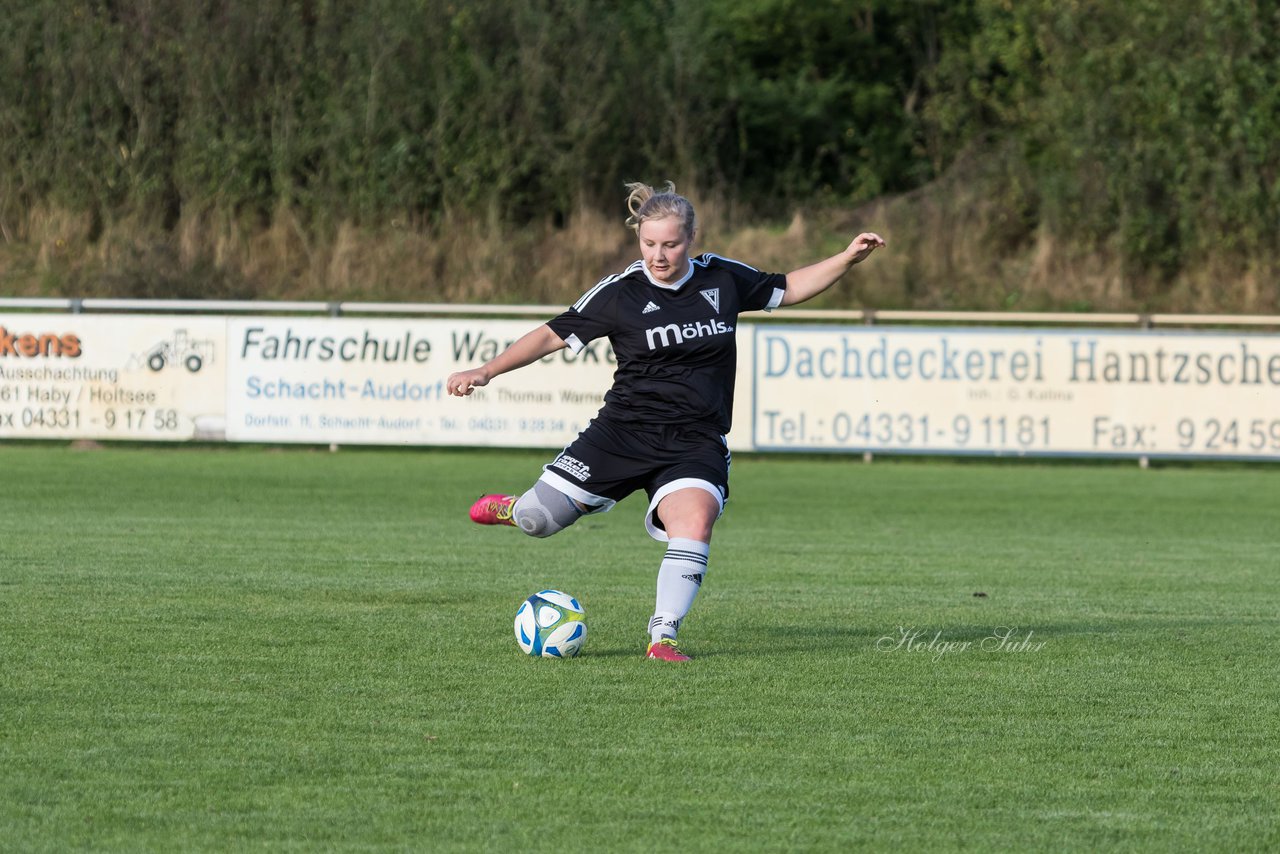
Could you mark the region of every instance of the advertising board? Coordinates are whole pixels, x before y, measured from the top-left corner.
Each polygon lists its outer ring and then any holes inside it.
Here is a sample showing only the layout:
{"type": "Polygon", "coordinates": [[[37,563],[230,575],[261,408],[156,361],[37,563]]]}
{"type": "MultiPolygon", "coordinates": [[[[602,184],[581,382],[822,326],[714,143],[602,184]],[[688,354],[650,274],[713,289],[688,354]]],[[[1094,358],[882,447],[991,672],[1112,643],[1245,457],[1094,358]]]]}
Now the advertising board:
{"type": "Polygon", "coordinates": [[[753,378],[753,444],[761,450],[975,454],[1200,457],[1280,459],[1280,340],[1277,336],[1203,332],[899,327],[756,327],[753,378]]]}
{"type": "Polygon", "coordinates": [[[0,314],[0,438],[54,439],[61,438],[173,441],[222,438],[225,408],[225,321],[223,317],[86,315],[69,314],[0,314]]]}
{"type": "Polygon", "coordinates": [[[616,363],[607,341],[593,342],[577,355],[565,349],[481,388],[464,400],[447,397],[443,384],[449,373],[484,363],[534,326],[529,321],[416,319],[402,320],[338,318],[243,318],[227,322],[231,352],[227,381],[227,438],[232,441],[373,444],[561,447],[574,438],[601,406],[616,363]]]}

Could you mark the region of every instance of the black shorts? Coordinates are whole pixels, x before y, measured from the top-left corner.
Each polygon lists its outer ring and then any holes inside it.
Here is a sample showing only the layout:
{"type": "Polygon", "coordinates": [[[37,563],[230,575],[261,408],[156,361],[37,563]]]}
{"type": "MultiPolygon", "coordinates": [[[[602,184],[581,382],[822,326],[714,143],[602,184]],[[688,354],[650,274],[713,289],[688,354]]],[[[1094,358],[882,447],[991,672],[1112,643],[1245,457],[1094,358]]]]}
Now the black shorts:
{"type": "Polygon", "coordinates": [[[722,513],[729,494],[728,479],[731,457],[725,437],[712,428],[699,425],[623,424],[612,420],[596,419],[551,463],[545,466],[541,480],[597,512],[607,511],[616,503],[639,489],[644,489],[650,501],[645,519],[646,531],[657,540],[665,541],[667,537],[656,515],[656,507],[665,496],[679,489],[690,487],[703,489],[715,497],[722,513]]]}

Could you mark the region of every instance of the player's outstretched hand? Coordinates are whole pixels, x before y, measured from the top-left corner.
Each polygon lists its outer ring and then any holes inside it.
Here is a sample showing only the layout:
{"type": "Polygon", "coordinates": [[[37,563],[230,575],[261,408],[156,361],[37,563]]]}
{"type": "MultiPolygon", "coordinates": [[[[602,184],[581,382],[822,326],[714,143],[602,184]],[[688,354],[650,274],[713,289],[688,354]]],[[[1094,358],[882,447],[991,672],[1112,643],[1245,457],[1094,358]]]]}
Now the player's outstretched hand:
{"type": "Polygon", "coordinates": [[[860,234],[854,239],[846,250],[852,257],[852,264],[859,263],[872,253],[875,249],[883,247],[887,244],[884,239],[876,233],[867,232],[860,234]]]}
{"type": "Polygon", "coordinates": [[[446,382],[447,393],[454,396],[466,396],[471,394],[474,388],[481,387],[487,384],[489,379],[485,371],[481,369],[472,369],[454,373],[449,376],[446,382]]]}

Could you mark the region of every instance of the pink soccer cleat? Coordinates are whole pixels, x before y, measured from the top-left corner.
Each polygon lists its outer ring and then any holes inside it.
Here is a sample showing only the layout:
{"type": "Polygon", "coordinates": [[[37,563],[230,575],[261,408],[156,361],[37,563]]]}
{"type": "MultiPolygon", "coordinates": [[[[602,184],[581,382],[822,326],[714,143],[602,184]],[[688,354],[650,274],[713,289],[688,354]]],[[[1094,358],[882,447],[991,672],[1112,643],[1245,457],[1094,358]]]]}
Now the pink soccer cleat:
{"type": "Polygon", "coordinates": [[[664,638],[649,645],[646,658],[674,662],[685,662],[693,660],[679,650],[673,638],[664,638]]]}
{"type": "Polygon", "coordinates": [[[513,495],[489,494],[481,497],[470,507],[470,517],[473,522],[485,525],[497,525],[516,526],[513,517],[513,507],[518,497],[513,495]]]}

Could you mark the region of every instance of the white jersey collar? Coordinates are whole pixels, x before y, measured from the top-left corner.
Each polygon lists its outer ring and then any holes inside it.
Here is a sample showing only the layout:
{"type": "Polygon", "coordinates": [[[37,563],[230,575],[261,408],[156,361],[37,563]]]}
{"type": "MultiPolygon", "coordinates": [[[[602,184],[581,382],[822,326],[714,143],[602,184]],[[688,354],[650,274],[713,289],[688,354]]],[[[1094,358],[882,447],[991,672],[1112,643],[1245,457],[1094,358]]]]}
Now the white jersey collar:
{"type": "Polygon", "coordinates": [[[642,260],[639,262],[642,270],[652,285],[665,290],[672,291],[677,291],[690,279],[694,271],[694,267],[693,258],[687,260],[688,268],[685,275],[675,282],[670,284],[662,283],[654,278],[647,267],[642,260]]]}

